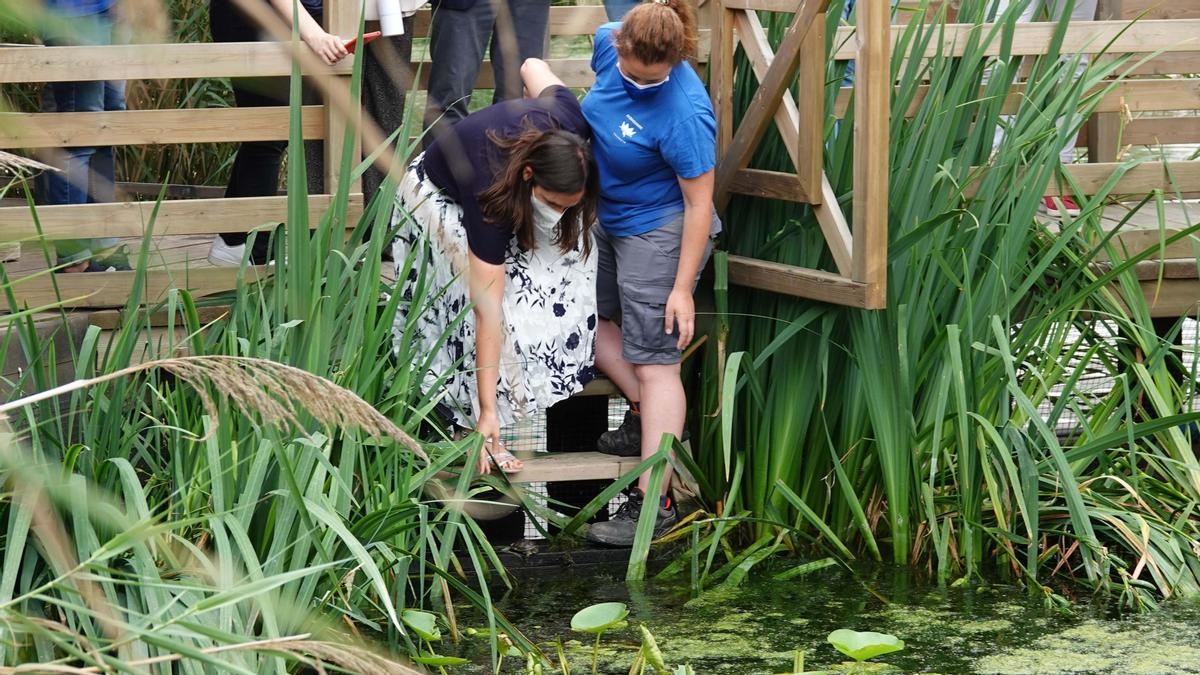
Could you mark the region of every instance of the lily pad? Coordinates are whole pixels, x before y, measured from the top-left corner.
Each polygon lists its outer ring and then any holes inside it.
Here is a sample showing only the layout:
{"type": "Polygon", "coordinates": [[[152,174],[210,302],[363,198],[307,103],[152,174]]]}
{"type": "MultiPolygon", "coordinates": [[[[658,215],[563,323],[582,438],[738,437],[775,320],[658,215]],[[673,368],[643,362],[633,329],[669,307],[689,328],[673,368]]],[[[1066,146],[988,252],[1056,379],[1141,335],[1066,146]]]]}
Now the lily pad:
{"type": "Polygon", "coordinates": [[[440,667],[461,665],[469,663],[468,659],[457,657],[434,655],[429,656],[413,656],[412,660],[418,663],[429,666],[440,667]]]}
{"type": "Polygon", "coordinates": [[[437,626],[435,615],[431,613],[417,610],[404,610],[401,616],[401,621],[423,639],[430,641],[435,641],[440,640],[440,631],[437,626]]]}
{"type": "Polygon", "coordinates": [[[592,605],[581,610],[572,617],[571,624],[572,631],[591,633],[600,633],[623,621],[628,614],[627,606],[623,603],[617,602],[610,602],[592,605]]]}
{"type": "Polygon", "coordinates": [[[885,654],[903,650],[905,646],[904,642],[892,635],[873,632],[861,632],[845,629],[841,629],[831,632],[827,641],[843,654],[860,662],[885,654]]]}

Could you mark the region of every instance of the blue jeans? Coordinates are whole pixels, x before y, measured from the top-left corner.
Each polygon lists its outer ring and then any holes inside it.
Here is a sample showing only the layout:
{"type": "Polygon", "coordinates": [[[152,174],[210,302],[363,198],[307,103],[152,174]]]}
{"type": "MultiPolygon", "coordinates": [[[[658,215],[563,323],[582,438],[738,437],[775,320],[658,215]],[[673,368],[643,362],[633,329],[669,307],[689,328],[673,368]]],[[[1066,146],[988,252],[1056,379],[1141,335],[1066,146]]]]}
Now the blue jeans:
{"type": "MultiPolygon", "coordinates": [[[[430,56],[431,60],[425,126],[453,124],[467,115],[470,98],[485,52],[489,45],[495,84],[493,103],[523,97],[523,87],[518,70],[526,58],[543,56],[548,34],[549,0],[501,0],[510,15],[515,34],[516,54],[505,54],[492,0],[478,0],[468,9],[451,9],[443,5],[434,10],[430,38],[430,56]]],[[[426,136],[426,144],[431,143],[439,131],[435,128],[433,133],[426,136]]]]}
{"type": "MultiPolygon", "coordinates": [[[[853,60],[848,60],[842,84],[843,87],[850,87],[854,85],[856,68],[856,62],[853,60]]],[[[855,6],[857,0],[846,0],[842,15],[843,20],[849,21],[855,6]]],[[[892,5],[894,8],[898,0],[891,0],[892,5]]]]}
{"type": "Polygon", "coordinates": [[[609,21],[620,21],[626,13],[639,4],[639,0],[604,0],[604,6],[609,21]]]}
{"type": "MultiPolygon", "coordinates": [[[[69,147],[60,149],[53,163],[60,171],[48,173],[46,183],[46,203],[53,205],[78,204],[113,201],[115,173],[112,147],[69,147]]],[[[42,110],[46,112],[85,112],[118,111],[125,109],[124,81],[84,81],[50,83],[43,95],[42,110]]],[[[112,43],[112,24],[110,14],[106,11],[97,15],[72,18],[73,35],[46,35],[46,44],[50,46],[81,45],[104,45],[112,43]]],[[[59,264],[80,262],[103,250],[117,245],[117,238],[61,240],[54,242],[59,264]]]]}

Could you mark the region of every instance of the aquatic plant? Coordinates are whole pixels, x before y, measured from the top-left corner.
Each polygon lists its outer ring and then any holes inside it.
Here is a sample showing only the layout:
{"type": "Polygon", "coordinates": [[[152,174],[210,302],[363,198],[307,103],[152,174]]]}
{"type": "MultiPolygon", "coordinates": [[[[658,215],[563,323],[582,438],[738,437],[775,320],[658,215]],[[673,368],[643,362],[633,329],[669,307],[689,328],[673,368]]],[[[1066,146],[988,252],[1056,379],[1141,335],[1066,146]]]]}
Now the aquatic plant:
{"type": "Polygon", "coordinates": [[[639,629],[642,637],[642,644],[640,654],[647,665],[655,669],[655,673],[660,673],[668,671],[663,655],[653,635],[645,625],[639,625],[639,629]]]}
{"type": "Polygon", "coordinates": [[[401,619],[405,626],[413,631],[425,644],[426,651],[413,656],[412,660],[419,664],[436,667],[444,674],[446,666],[467,664],[467,660],[459,657],[445,656],[435,654],[431,644],[441,640],[441,633],[437,623],[437,616],[430,612],[409,609],[402,612],[401,619]]]}
{"type": "Polygon", "coordinates": [[[843,654],[855,660],[858,664],[881,655],[903,650],[905,646],[904,642],[892,635],[874,632],[860,632],[847,629],[838,629],[829,634],[827,641],[843,654]]]}
{"type": "Polygon", "coordinates": [[[599,646],[602,634],[606,631],[622,623],[628,615],[628,607],[623,603],[613,602],[593,604],[577,612],[571,619],[571,629],[578,632],[594,634],[592,673],[596,672],[598,661],[599,646]]]}
{"type": "MultiPolygon", "coordinates": [[[[1135,270],[1154,250],[1127,256],[1100,218],[1116,179],[1091,188],[1080,217],[1049,223],[1037,216],[1043,187],[1053,181],[1072,189],[1057,156],[1116,78],[1135,65],[1127,55],[1095,60],[1076,78],[1077,56],[1060,53],[1066,24],[1058,26],[1043,56],[1013,57],[1010,37],[1023,2],[1014,2],[990,30],[966,33],[960,58],[940,50],[947,2],[899,30],[891,65],[894,79],[892,138],[887,310],[860,311],[729,286],[723,255],[715,256],[716,323],[700,379],[703,394],[691,421],[698,491],[711,516],[687,555],[699,557],[699,586],[711,586],[719,574],[752,568],[776,550],[813,550],[846,562],[861,556],[930,568],[943,580],[976,580],[985,570],[1017,578],[1052,602],[1074,583],[1109,592],[1128,606],[1145,607],[1168,595],[1200,593],[1200,518],[1185,506],[1200,496],[1200,468],[1183,427],[1198,417],[1188,408],[1196,393],[1178,348],[1157,336],[1135,270]],[[1097,374],[1111,378],[1112,390],[1097,392],[1086,385],[1097,374]],[[1021,96],[1008,96],[1019,77],[1021,96]]],[[[808,206],[735,197],[724,216],[729,253],[826,270],[834,264],[808,206]]],[[[826,172],[844,206],[852,186],[853,104],[834,125],[844,67],[831,63],[827,76],[826,172]]],[[[757,169],[792,170],[785,149],[773,129],[750,164],[757,169]]],[[[758,85],[745,59],[739,61],[735,107],[744,111],[758,85]]],[[[956,21],[988,24],[987,2],[963,0],[956,21]]],[[[1142,208],[1161,211],[1165,194],[1156,191],[1131,208],[1122,226],[1142,208]]],[[[766,25],[772,44],[778,44],[788,17],[774,14],[766,25]]],[[[1197,235],[1193,227],[1160,239],[1167,245],[1197,235]]],[[[829,36],[844,3],[832,2],[829,36]]]]}
{"type": "MultiPolygon", "coordinates": [[[[689,664],[679,665],[675,668],[668,667],[666,660],[662,655],[658,641],[645,625],[638,625],[637,630],[642,634],[642,642],[634,656],[634,661],[629,668],[629,675],[677,675],[696,674],[689,664]]],[[[564,667],[563,674],[570,672],[564,667]]]]}

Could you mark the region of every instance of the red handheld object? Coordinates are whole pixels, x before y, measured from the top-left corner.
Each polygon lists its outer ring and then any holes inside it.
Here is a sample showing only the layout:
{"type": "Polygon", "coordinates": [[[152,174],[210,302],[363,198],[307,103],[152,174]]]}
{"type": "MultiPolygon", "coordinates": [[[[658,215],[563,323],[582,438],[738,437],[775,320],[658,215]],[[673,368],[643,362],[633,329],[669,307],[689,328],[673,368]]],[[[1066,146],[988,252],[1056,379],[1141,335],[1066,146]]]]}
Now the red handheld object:
{"type": "MultiPolygon", "coordinates": [[[[367,44],[381,36],[381,31],[373,31],[363,35],[363,44],[367,44]]],[[[345,48],[349,53],[355,53],[357,46],[357,38],[353,38],[343,44],[345,48]]]]}

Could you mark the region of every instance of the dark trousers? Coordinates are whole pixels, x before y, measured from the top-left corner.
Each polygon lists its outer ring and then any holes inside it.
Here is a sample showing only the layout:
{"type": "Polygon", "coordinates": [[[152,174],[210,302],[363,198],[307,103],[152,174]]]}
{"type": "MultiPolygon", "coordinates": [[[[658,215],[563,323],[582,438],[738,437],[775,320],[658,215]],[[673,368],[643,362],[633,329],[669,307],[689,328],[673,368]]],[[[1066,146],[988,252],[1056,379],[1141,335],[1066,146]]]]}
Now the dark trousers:
{"type": "Polygon", "coordinates": [[[431,29],[430,51],[431,61],[425,124],[434,131],[426,137],[426,144],[443,128],[466,116],[471,93],[476,82],[485,51],[490,42],[490,54],[495,80],[494,103],[523,96],[523,90],[519,70],[525,59],[544,56],[548,30],[549,0],[477,0],[473,6],[465,10],[452,9],[442,6],[435,9],[431,29]],[[513,41],[506,40],[500,31],[507,24],[514,27],[513,41]],[[497,11],[506,12],[511,18],[511,23],[497,18],[497,11]]]}
{"type": "MultiPolygon", "coordinates": [[[[63,148],[52,154],[50,161],[59,171],[47,173],[43,182],[45,203],[63,205],[114,201],[115,170],[112,146],[95,147],[76,146],[63,148]]],[[[74,81],[49,83],[42,93],[41,112],[92,112],[125,110],[124,81],[74,81]]],[[[47,46],[100,45],[113,44],[113,26],[111,13],[107,10],[95,15],[71,17],[70,32],[61,31],[65,26],[53,26],[43,37],[47,46]]],[[[78,263],[118,244],[116,237],[59,240],[54,243],[59,264],[78,263]]]]}
{"type": "MultiPolygon", "coordinates": [[[[287,141],[248,141],[241,144],[236,154],[225,193],[226,198],[272,196],[278,193],[280,167],[287,148],[287,141]]],[[[289,77],[268,77],[264,78],[231,78],[237,107],[289,106],[289,77]]],[[[214,42],[243,42],[269,39],[258,30],[251,21],[225,0],[214,0],[210,5],[211,32],[214,42]]],[[[310,193],[322,193],[324,182],[324,147],[322,141],[305,141],[305,154],[308,189],[310,193]]],[[[264,232],[256,236],[250,260],[256,264],[264,264],[270,257],[270,237],[264,232]]],[[[302,88],[301,102],[307,105],[320,104],[320,96],[307,80],[302,88]]],[[[227,245],[234,246],[245,244],[249,235],[244,232],[229,232],[220,235],[227,245]]],[[[312,15],[320,24],[322,16],[317,13],[312,15]]]]}
{"type": "MultiPolygon", "coordinates": [[[[412,70],[411,65],[413,18],[409,17],[404,20],[405,30],[403,35],[382,37],[367,45],[363,66],[361,95],[364,112],[378,126],[385,138],[401,127],[405,110],[406,93],[412,83],[412,70]]],[[[384,178],[384,173],[372,166],[367,168],[362,177],[362,186],[364,205],[370,205],[384,178]]],[[[376,148],[363,146],[364,157],[369,155],[376,148]]],[[[378,26],[370,22],[364,32],[378,30],[378,26]]],[[[408,140],[397,138],[397,142],[403,147],[408,140]]],[[[399,161],[403,164],[406,158],[401,157],[399,161]]],[[[390,157],[390,153],[385,153],[384,158],[390,157]]]]}

